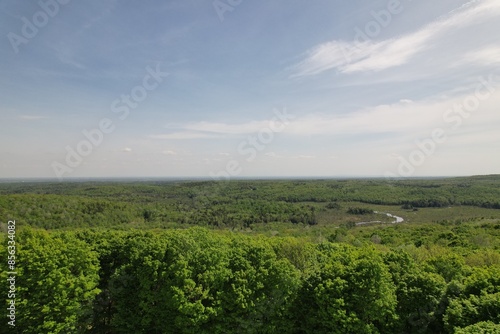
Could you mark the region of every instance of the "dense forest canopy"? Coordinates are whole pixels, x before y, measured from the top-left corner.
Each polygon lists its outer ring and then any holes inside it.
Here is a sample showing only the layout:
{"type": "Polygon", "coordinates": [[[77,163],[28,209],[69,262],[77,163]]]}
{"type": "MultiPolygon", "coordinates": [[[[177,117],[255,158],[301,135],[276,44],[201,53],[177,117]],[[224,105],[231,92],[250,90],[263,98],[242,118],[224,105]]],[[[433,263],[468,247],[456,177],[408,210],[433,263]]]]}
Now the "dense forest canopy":
{"type": "Polygon", "coordinates": [[[472,206],[469,217],[487,215],[498,217],[498,211],[479,211],[472,208],[500,209],[500,176],[479,176],[478,177],[462,178],[388,181],[383,179],[308,180],[212,181],[187,182],[175,181],[125,182],[0,183],[0,216],[4,219],[23,218],[21,223],[48,229],[84,227],[113,226],[129,223],[149,223],[148,227],[169,223],[236,227],[245,228],[255,223],[288,222],[314,225],[321,222],[321,211],[331,209],[333,205],[347,210],[351,202],[383,206],[401,206],[405,208],[442,208],[461,206],[472,206]]]}
{"type": "MultiPolygon", "coordinates": [[[[7,232],[7,221],[16,220],[16,326],[9,329],[11,333],[500,333],[500,176],[389,181],[375,179],[353,180],[240,180],[228,182],[191,182],[169,181],[132,182],[0,183],[0,222],[2,231],[7,232]],[[392,213],[405,219],[398,225],[381,213],[392,213]]],[[[2,233],[0,252],[4,260],[9,256],[8,233],[2,233]]],[[[8,292],[7,262],[3,261],[0,279],[8,292]]]]}

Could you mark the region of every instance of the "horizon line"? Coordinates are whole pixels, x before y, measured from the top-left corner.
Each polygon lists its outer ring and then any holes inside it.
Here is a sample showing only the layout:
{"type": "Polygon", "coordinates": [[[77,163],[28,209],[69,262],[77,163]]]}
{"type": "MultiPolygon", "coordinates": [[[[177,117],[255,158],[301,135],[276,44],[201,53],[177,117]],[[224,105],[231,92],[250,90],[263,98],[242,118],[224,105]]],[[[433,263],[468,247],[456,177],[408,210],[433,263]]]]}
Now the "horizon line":
{"type": "Polygon", "coordinates": [[[407,177],[399,176],[388,178],[384,176],[364,176],[360,175],[334,176],[307,176],[303,175],[291,176],[242,176],[216,179],[208,176],[107,176],[85,177],[70,177],[60,180],[54,177],[0,177],[0,183],[17,182],[56,182],[60,183],[69,182],[98,181],[98,182],[113,181],[212,181],[216,182],[239,181],[279,180],[313,180],[364,179],[383,179],[400,180],[423,179],[441,179],[460,178],[483,177],[489,177],[500,176],[500,174],[476,174],[472,175],[444,175],[422,176],[409,176],[407,177]]]}

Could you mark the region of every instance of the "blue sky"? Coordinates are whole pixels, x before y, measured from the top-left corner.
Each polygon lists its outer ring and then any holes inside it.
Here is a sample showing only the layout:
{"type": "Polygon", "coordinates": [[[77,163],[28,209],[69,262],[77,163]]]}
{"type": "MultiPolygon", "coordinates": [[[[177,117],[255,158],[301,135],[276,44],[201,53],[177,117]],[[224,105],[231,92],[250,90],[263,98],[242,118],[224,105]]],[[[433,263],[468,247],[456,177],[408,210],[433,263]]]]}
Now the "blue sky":
{"type": "Polygon", "coordinates": [[[0,177],[71,177],[148,176],[152,177],[373,176],[438,176],[500,173],[500,38],[500,3],[496,0],[464,1],[460,0],[310,1],[184,0],[143,2],[46,0],[27,2],[7,0],[0,3],[0,31],[2,36],[0,52],[0,177]]]}

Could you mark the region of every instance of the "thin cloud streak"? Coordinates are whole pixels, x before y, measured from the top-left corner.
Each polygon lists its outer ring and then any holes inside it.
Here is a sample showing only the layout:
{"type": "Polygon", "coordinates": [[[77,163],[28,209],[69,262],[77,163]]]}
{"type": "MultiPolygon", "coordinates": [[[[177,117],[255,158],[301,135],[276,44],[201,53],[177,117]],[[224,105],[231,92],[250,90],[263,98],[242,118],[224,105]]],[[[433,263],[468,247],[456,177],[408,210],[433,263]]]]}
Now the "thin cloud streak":
{"type": "Polygon", "coordinates": [[[486,66],[484,65],[496,65],[500,64],[500,46],[490,46],[479,50],[467,53],[464,57],[464,59],[455,63],[456,66],[461,65],[466,65],[473,64],[486,66]]]}
{"type": "Polygon", "coordinates": [[[356,41],[348,42],[340,40],[336,40],[324,43],[308,51],[305,59],[292,67],[293,73],[290,77],[298,77],[316,75],[335,68],[342,73],[348,73],[372,71],[379,71],[406,64],[417,54],[424,51],[432,46],[432,39],[452,29],[462,28],[476,21],[489,16],[494,16],[500,14],[500,2],[493,0],[486,0],[480,2],[472,1],[451,13],[447,16],[428,24],[417,31],[400,37],[381,41],[366,41],[362,42],[356,41]]]}
{"type": "MultiPolygon", "coordinates": [[[[350,135],[372,135],[388,133],[397,134],[403,134],[409,136],[425,132],[436,127],[450,127],[454,124],[445,121],[444,116],[448,110],[452,109],[454,105],[460,105],[472,92],[463,90],[462,94],[440,98],[435,97],[416,102],[404,99],[396,103],[388,105],[381,105],[344,115],[306,114],[291,121],[281,133],[285,135],[299,136],[350,135]]],[[[190,123],[180,127],[182,131],[170,134],[151,136],[157,139],[177,139],[175,140],[206,138],[219,138],[256,133],[269,126],[269,121],[254,121],[245,123],[231,124],[204,121],[196,123],[190,123]]],[[[497,88],[487,101],[481,102],[481,112],[467,120],[468,127],[473,125],[481,127],[496,122],[500,122],[500,118],[494,106],[500,98],[500,90],[497,88]]]]}
{"type": "Polygon", "coordinates": [[[220,136],[216,135],[190,131],[178,131],[180,132],[176,132],[167,134],[152,135],[149,137],[153,139],[172,140],[182,140],[199,139],[216,138],[220,138],[220,136]]]}
{"type": "Polygon", "coordinates": [[[186,130],[209,132],[227,134],[235,134],[233,135],[247,134],[259,131],[259,130],[264,128],[269,127],[270,121],[252,121],[247,123],[233,124],[220,123],[202,122],[192,123],[187,125],[186,130]]]}
{"type": "Polygon", "coordinates": [[[49,118],[44,116],[30,115],[22,115],[18,117],[25,121],[33,121],[46,119],[49,118]]]}

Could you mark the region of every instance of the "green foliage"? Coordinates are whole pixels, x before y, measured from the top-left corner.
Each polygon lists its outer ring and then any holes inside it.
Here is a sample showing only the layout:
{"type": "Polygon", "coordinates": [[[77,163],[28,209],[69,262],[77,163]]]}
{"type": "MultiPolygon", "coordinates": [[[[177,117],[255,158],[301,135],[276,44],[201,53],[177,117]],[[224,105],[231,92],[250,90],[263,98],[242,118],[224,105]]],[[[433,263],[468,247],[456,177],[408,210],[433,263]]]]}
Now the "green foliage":
{"type": "Polygon", "coordinates": [[[476,324],[468,326],[464,328],[457,328],[455,332],[455,334],[500,334],[500,324],[496,324],[490,321],[485,321],[487,322],[480,322],[476,324]]]}
{"type": "Polygon", "coordinates": [[[366,208],[354,207],[354,208],[352,207],[347,210],[347,213],[351,214],[360,215],[372,214],[373,212],[374,211],[366,208]]]}
{"type": "MultiPolygon", "coordinates": [[[[97,254],[90,250],[89,246],[76,238],[71,234],[59,234],[51,235],[45,232],[25,230],[17,235],[16,299],[16,322],[15,333],[63,333],[83,331],[90,325],[91,303],[94,297],[100,291],[96,288],[98,279],[98,269],[97,254]]],[[[3,282],[7,279],[3,272],[1,276],[3,282]]],[[[1,249],[4,256],[5,249],[1,249]]]]}
{"type": "Polygon", "coordinates": [[[450,302],[444,317],[444,322],[447,328],[451,331],[457,327],[466,327],[479,322],[492,321],[496,323],[500,323],[500,267],[490,267],[488,268],[477,268],[471,275],[465,279],[463,287],[459,294],[451,298],[450,302]]]}
{"type": "Polygon", "coordinates": [[[216,232],[201,228],[191,228],[162,231],[131,231],[83,230],[75,232],[46,232],[26,230],[19,234],[19,286],[22,297],[18,298],[19,332],[54,333],[77,332],[100,333],[409,333],[438,333],[451,332],[481,322],[500,321],[500,267],[482,265],[471,270],[460,255],[440,246],[389,250],[360,245],[356,247],[343,243],[313,243],[300,238],[272,238],[244,236],[240,234],[216,232]]]}
{"type": "Polygon", "coordinates": [[[446,284],[444,279],[439,275],[422,270],[408,253],[399,251],[385,254],[384,261],[388,266],[391,274],[393,283],[396,287],[398,321],[394,328],[394,332],[415,333],[430,333],[439,321],[440,305],[445,292],[446,284]]]}
{"type": "Polygon", "coordinates": [[[334,201],[336,202],[331,202],[326,205],[325,207],[328,209],[341,209],[341,205],[338,202],[334,201]]]}
{"type": "MultiPolygon", "coordinates": [[[[497,333],[500,315],[500,210],[496,209],[500,195],[500,176],[469,178],[395,181],[361,180],[188,182],[96,183],[89,182],[0,184],[0,230],[5,231],[5,220],[14,219],[18,222],[17,326],[13,333],[407,333],[497,333]],[[405,223],[392,225],[393,219],[372,210],[404,217],[405,223]],[[359,221],[371,222],[360,227],[359,221]]],[[[2,232],[0,253],[5,259],[7,240],[2,232]]],[[[1,270],[0,279],[6,284],[6,270],[1,270]]]]}
{"type": "Polygon", "coordinates": [[[445,280],[439,275],[422,271],[414,270],[416,271],[405,274],[399,282],[397,286],[398,306],[398,311],[400,319],[404,319],[403,328],[406,333],[426,333],[433,327],[438,320],[439,307],[446,288],[445,280]]]}
{"type": "MultiPolygon", "coordinates": [[[[219,236],[202,229],[189,229],[156,234],[133,233],[131,237],[121,234],[109,235],[110,243],[119,246],[112,254],[120,261],[110,267],[108,250],[103,252],[102,267],[107,268],[105,275],[109,279],[101,281],[101,287],[106,297],[98,295],[97,301],[110,300],[109,313],[95,314],[96,327],[102,331],[144,333],[228,333],[232,332],[259,333],[270,333],[289,325],[283,320],[288,308],[289,301],[299,287],[299,271],[285,259],[279,259],[271,246],[263,240],[234,236],[219,236]]],[[[99,311],[107,308],[98,302],[95,306],[99,311]]],[[[82,235],[88,239],[90,235],[82,235]]]]}
{"type": "MultiPolygon", "coordinates": [[[[312,225],[329,223],[332,219],[332,210],[339,225],[353,219],[341,211],[341,207],[352,207],[350,214],[369,214],[369,210],[362,203],[380,206],[392,206],[392,212],[400,211],[413,219],[425,220],[430,212],[428,208],[434,208],[431,217],[436,221],[465,221],[482,217],[500,217],[500,176],[481,177],[423,180],[402,180],[389,182],[383,179],[359,180],[258,181],[204,182],[161,181],[139,182],[124,182],[4,183],[0,184],[0,220],[23,217],[23,224],[49,229],[107,227],[128,225],[153,228],[185,224],[243,229],[262,223],[279,222],[312,225]],[[458,207],[470,206],[456,213],[456,220],[451,220],[449,206],[458,207]],[[422,208],[414,219],[414,211],[406,211],[402,208],[422,208]]],[[[488,242],[488,240],[478,240],[474,242],[488,242]]]]}
{"type": "Polygon", "coordinates": [[[465,263],[463,257],[453,253],[446,253],[446,254],[434,256],[426,261],[426,269],[429,271],[434,272],[438,274],[444,278],[447,283],[455,279],[460,279],[461,275],[463,275],[465,263]]]}
{"type": "Polygon", "coordinates": [[[293,318],[295,322],[295,326],[305,333],[373,333],[386,332],[392,322],[396,320],[395,310],[396,306],[395,288],[391,281],[389,272],[381,257],[375,252],[368,249],[358,250],[348,247],[330,244],[320,244],[317,250],[317,256],[321,259],[317,271],[312,274],[305,280],[294,305],[293,318]]]}

